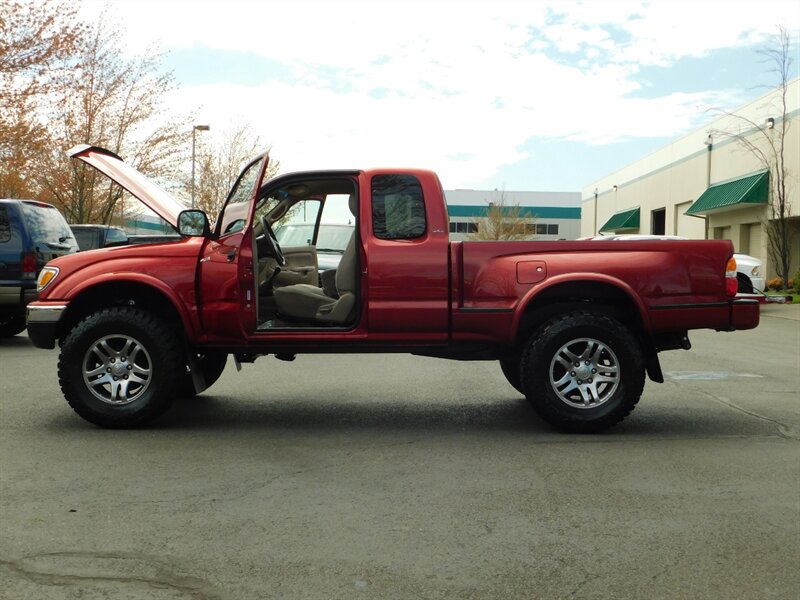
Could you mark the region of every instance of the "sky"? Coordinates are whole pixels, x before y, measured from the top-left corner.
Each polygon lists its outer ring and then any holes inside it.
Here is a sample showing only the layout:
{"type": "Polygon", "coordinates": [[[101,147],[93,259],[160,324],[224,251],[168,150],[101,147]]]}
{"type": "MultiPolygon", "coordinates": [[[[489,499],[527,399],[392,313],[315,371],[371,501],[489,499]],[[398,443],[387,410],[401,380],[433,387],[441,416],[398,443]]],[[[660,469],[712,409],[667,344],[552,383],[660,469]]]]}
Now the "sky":
{"type": "Polygon", "coordinates": [[[156,48],[164,52],[163,67],[172,71],[179,88],[168,101],[173,111],[194,114],[196,124],[209,124],[211,139],[240,123],[248,124],[281,163],[281,172],[337,168],[416,167],[436,170],[446,189],[490,189],[574,192],[712,120],[711,109],[734,109],[769,91],[778,81],[760,51],[772,47],[779,23],[791,32],[794,78],[800,61],[800,11],[796,3],[780,1],[650,1],[524,2],[416,1],[261,1],[85,0],[82,10],[85,17],[95,19],[106,6],[126,30],[120,45],[130,57],[156,48]]]}

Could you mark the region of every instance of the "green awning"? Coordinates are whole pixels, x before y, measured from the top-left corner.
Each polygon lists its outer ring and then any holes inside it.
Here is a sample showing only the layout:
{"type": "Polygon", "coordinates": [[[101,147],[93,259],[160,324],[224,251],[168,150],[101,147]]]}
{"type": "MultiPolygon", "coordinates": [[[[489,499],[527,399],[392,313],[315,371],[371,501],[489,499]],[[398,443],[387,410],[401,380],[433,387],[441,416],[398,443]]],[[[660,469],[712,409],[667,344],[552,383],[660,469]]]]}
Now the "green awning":
{"type": "Polygon", "coordinates": [[[637,207],[615,213],[599,230],[599,232],[617,232],[633,230],[638,230],[640,225],[640,208],[637,207]]]}
{"type": "Polygon", "coordinates": [[[685,214],[690,215],[705,215],[710,213],[756,205],[763,205],[768,203],[769,193],[769,171],[763,171],[752,175],[731,181],[710,186],[690,207],[685,214]]]}

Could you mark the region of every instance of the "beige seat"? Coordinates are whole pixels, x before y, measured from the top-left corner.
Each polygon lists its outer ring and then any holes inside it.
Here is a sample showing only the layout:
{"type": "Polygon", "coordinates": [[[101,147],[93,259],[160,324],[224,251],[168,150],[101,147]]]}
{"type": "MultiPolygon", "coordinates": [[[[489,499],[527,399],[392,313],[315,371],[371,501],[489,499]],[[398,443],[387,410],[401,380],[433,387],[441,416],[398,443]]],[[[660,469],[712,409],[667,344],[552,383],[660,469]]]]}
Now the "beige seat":
{"type": "MultiPolygon", "coordinates": [[[[327,296],[320,287],[307,284],[298,284],[275,288],[273,293],[279,314],[285,317],[334,323],[346,323],[352,320],[356,302],[357,280],[357,236],[355,230],[343,254],[335,275],[335,285],[339,298],[327,296]]],[[[349,202],[350,211],[356,217],[357,209],[356,197],[351,195],[349,202]]]]}

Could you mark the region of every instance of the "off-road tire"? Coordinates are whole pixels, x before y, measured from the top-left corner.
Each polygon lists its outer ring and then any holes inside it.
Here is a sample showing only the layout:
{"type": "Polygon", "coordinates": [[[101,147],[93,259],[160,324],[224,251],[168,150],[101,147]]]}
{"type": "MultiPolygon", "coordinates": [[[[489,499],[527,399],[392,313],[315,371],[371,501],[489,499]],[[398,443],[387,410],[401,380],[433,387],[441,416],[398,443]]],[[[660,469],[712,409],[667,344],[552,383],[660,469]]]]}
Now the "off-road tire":
{"type": "MultiPolygon", "coordinates": [[[[224,352],[210,350],[197,354],[197,359],[200,365],[206,385],[206,389],[210,388],[219,378],[225,369],[227,362],[228,354],[224,352]]],[[[192,397],[197,395],[191,373],[187,364],[185,373],[176,391],[177,397],[192,397]]]]}
{"type": "Polygon", "coordinates": [[[521,358],[519,354],[514,354],[503,357],[499,361],[500,367],[505,377],[511,386],[515,388],[519,392],[524,395],[521,377],[521,358]]]}
{"type": "Polygon", "coordinates": [[[26,326],[25,316],[21,315],[7,315],[5,316],[0,316],[0,338],[11,337],[16,335],[25,330],[26,326]]]}
{"type": "MultiPolygon", "coordinates": [[[[75,412],[91,423],[108,428],[131,428],[145,424],[160,415],[171,405],[180,379],[175,373],[184,373],[184,356],[177,332],[158,316],[136,307],[115,307],[101,310],[84,318],[66,336],[61,347],[58,364],[59,383],[66,399],[75,412]],[[97,383],[92,387],[86,382],[90,362],[99,354],[96,350],[104,339],[134,340],[141,350],[137,353],[146,356],[147,383],[140,386],[141,392],[117,403],[112,399],[102,400],[95,393],[106,394],[107,390],[97,383]]],[[[136,358],[131,355],[128,365],[136,358]]]]}
{"type": "Polygon", "coordinates": [[[533,333],[523,353],[521,375],[526,396],[538,414],[549,423],[563,430],[585,433],[599,432],[616,424],[630,414],[639,400],[644,387],[645,363],[639,340],[627,327],[615,319],[603,313],[586,311],[576,311],[554,317],[533,333]],[[580,360],[569,364],[575,366],[573,370],[566,371],[562,361],[584,348],[580,360]]]}

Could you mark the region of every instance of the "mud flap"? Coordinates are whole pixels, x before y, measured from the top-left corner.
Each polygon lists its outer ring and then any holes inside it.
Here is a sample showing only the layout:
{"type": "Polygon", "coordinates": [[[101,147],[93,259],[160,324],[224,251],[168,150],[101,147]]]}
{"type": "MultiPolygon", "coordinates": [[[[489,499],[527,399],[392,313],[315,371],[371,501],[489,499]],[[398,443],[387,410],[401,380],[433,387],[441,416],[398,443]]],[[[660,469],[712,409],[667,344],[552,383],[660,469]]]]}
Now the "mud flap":
{"type": "Polygon", "coordinates": [[[196,353],[189,351],[187,354],[191,377],[196,393],[201,393],[208,387],[198,358],[196,353]]]}
{"type": "Polygon", "coordinates": [[[649,379],[660,384],[664,382],[664,378],[657,352],[648,355],[646,362],[646,371],[649,379]]]}

